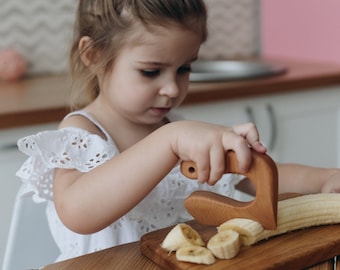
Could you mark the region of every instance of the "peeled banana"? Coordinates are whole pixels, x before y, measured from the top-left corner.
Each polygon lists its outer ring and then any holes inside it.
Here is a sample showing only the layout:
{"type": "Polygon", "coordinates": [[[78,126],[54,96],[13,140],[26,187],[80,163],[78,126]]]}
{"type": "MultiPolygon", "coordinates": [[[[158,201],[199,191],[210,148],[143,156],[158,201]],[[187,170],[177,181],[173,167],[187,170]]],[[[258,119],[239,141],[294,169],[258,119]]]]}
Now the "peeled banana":
{"type": "Polygon", "coordinates": [[[234,218],[224,223],[218,227],[218,232],[221,232],[227,230],[233,230],[237,232],[239,234],[241,243],[244,245],[250,245],[256,241],[258,237],[264,230],[263,226],[259,223],[250,219],[240,218],[234,218]]]}
{"type": "Polygon", "coordinates": [[[161,247],[166,250],[170,252],[175,251],[182,247],[191,246],[204,246],[205,244],[201,237],[196,230],[193,229],[190,225],[183,223],[179,223],[169,232],[161,244],[161,247]]]}
{"type": "Polygon", "coordinates": [[[216,260],[213,254],[210,250],[205,247],[199,246],[186,246],[179,248],[176,252],[176,259],[179,261],[189,262],[193,263],[210,265],[211,264],[215,263],[216,260]]]}
{"type": "Polygon", "coordinates": [[[251,245],[261,240],[265,239],[291,231],[316,226],[340,223],[340,194],[335,193],[331,194],[321,193],[323,194],[313,194],[296,197],[281,201],[278,202],[277,230],[266,230],[258,231],[261,225],[257,222],[252,220],[242,221],[238,219],[232,219],[227,221],[218,227],[218,232],[225,230],[232,229],[238,231],[241,236],[241,241],[243,245],[251,245]]]}
{"type": "Polygon", "coordinates": [[[242,245],[248,246],[265,239],[291,231],[316,226],[340,223],[340,194],[315,194],[305,195],[284,200],[278,202],[277,230],[265,230],[261,224],[253,220],[241,218],[236,218],[226,221],[217,228],[218,232],[209,241],[206,249],[204,243],[198,232],[193,229],[190,225],[183,223],[176,225],[168,234],[163,241],[161,245],[166,251],[176,251],[176,256],[177,260],[195,263],[212,264],[215,262],[215,258],[226,259],[235,257],[238,253],[242,245]]]}
{"type": "Polygon", "coordinates": [[[208,242],[207,247],[214,255],[216,258],[223,259],[230,259],[236,256],[238,253],[240,249],[241,244],[240,240],[239,235],[238,233],[232,230],[224,230],[212,236],[208,242]]]}

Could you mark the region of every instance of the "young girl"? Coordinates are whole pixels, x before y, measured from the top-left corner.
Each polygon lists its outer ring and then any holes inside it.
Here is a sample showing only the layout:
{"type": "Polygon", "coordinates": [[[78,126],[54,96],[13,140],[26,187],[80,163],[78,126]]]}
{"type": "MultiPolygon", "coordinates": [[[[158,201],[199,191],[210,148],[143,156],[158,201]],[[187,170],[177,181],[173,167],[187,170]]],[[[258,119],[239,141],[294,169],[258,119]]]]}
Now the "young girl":
{"type": "MultiPolygon", "coordinates": [[[[238,175],[223,175],[226,151],[235,150],[241,169],[246,172],[251,162],[250,147],[261,154],[266,151],[259,141],[258,132],[253,124],[244,124],[230,128],[198,122],[179,120],[170,111],[180,104],[187,94],[191,62],[196,60],[201,43],[206,40],[206,10],[202,0],[80,0],[74,42],[71,53],[71,66],[74,77],[73,89],[75,96],[73,106],[76,110],[65,117],[57,131],[46,131],[22,139],[18,142],[20,149],[30,157],[17,173],[37,198],[48,200],[47,214],[51,231],[61,253],[59,261],[105,248],[137,240],[145,233],[191,219],[183,205],[183,200],[193,191],[199,189],[211,190],[232,197],[235,185],[244,191],[253,192],[251,186],[238,175]],[[198,166],[198,181],[187,180],[180,172],[178,165],[180,160],[193,160],[198,166]]],[[[340,191],[340,171],[305,167],[296,165],[279,165],[280,192],[293,192],[307,193],[340,191]]]]}

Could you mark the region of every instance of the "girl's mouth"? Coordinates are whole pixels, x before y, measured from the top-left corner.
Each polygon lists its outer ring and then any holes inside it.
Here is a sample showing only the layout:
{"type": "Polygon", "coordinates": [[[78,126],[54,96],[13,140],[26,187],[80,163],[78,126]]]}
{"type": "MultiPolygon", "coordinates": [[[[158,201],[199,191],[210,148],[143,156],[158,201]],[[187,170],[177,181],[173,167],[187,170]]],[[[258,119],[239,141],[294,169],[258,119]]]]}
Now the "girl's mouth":
{"type": "Polygon", "coordinates": [[[151,110],[154,114],[161,116],[166,115],[171,109],[170,107],[166,108],[156,107],[152,107],[151,110]]]}

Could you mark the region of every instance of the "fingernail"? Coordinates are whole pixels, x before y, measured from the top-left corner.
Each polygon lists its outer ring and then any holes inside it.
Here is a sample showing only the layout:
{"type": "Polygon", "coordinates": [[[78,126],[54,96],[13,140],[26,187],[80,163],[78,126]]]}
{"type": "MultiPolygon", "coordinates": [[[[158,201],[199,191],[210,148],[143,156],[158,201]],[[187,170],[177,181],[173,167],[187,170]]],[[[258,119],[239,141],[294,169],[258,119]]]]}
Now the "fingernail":
{"type": "Polygon", "coordinates": [[[259,141],[260,144],[266,148],[267,148],[265,144],[261,141],[259,141]]]}

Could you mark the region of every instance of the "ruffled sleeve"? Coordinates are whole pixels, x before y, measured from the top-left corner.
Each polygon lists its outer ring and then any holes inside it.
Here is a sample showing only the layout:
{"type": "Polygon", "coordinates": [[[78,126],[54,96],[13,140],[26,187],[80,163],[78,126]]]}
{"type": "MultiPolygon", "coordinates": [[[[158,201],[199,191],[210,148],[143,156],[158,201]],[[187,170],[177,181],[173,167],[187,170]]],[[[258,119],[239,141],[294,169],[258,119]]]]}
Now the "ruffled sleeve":
{"type": "Polygon", "coordinates": [[[35,135],[28,136],[23,138],[18,141],[19,150],[29,156],[17,173],[26,186],[26,192],[34,192],[34,199],[53,200],[53,177],[55,168],[76,169],[82,172],[87,172],[109,160],[119,152],[115,145],[106,141],[99,136],[79,128],[66,128],[58,130],[40,132],[35,135]]]}

